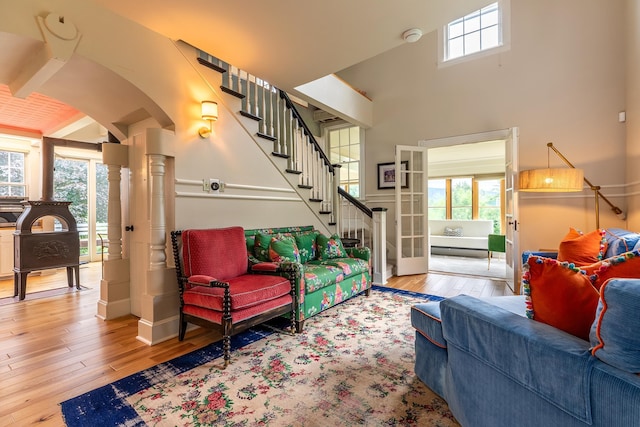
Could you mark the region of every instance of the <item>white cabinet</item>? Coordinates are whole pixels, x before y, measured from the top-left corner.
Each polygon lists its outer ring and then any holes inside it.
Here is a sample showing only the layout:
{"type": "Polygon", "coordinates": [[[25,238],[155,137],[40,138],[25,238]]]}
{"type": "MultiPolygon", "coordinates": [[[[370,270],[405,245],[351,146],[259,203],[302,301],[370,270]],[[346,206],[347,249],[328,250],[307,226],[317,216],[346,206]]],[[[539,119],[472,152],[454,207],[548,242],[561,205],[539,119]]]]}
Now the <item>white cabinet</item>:
{"type": "Polygon", "coordinates": [[[7,229],[0,229],[0,276],[9,276],[13,275],[14,261],[14,228],[9,228],[7,229]]]}

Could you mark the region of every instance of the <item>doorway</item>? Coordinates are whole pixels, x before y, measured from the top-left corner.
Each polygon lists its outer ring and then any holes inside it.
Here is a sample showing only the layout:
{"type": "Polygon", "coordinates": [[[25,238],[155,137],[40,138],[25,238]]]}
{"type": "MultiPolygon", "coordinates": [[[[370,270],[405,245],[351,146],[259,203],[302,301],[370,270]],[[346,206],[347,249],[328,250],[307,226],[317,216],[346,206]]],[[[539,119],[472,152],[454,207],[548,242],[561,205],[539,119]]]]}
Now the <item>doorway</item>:
{"type": "MultiPolygon", "coordinates": [[[[429,232],[441,234],[441,221],[494,221],[489,233],[505,235],[508,226],[506,218],[505,189],[507,156],[506,143],[510,131],[506,130],[424,141],[418,143],[428,148],[429,208],[428,206],[429,219],[438,220],[438,230],[429,232]]],[[[506,253],[493,253],[490,259],[486,246],[472,241],[483,237],[469,234],[465,239],[463,227],[450,227],[462,235],[449,238],[451,244],[436,246],[431,243],[431,234],[429,249],[430,257],[429,270],[433,272],[485,277],[490,279],[507,280],[506,253]]]]}
{"type": "MultiPolygon", "coordinates": [[[[80,152],[70,152],[63,156],[56,149],[56,157],[54,165],[54,196],[55,200],[71,201],[69,208],[77,222],[80,240],[80,262],[89,262],[100,261],[106,249],[108,194],[107,167],[101,162],[101,156],[80,152]]],[[[55,231],[61,230],[62,224],[55,219],[55,231]]]]}

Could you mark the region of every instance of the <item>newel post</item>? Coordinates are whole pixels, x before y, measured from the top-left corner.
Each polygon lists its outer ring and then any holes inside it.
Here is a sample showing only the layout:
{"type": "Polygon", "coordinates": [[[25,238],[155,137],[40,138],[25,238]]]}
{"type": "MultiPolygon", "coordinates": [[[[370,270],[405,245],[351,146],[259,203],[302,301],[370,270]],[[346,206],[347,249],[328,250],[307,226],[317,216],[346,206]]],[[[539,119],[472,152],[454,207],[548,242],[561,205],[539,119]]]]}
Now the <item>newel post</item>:
{"type": "Polygon", "coordinates": [[[333,174],[329,173],[328,177],[330,181],[331,200],[332,204],[331,209],[333,213],[334,217],[334,221],[336,224],[336,230],[338,234],[342,235],[343,228],[342,207],[342,201],[338,194],[338,190],[341,180],[340,175],[342,164],[333,164],[333,174]]]}
{"type": "Polygon", "coordinates": [[[387,208],[377,207],[372,209],[373,235],[372,261],[373,267],[373,283],[377,285],[383,285],[387,283],[387,277],[386,232],[386,220],[387,208]]]}

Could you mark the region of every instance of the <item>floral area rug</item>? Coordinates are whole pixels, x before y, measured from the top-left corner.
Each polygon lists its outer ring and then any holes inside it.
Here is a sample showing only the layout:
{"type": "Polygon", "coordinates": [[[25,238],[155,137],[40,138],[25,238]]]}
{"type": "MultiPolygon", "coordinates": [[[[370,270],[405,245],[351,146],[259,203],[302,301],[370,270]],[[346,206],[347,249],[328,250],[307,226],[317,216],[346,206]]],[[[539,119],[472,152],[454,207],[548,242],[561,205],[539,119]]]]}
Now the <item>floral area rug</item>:
{"type": "Polygon", "coordinates": [[[458,426],[445,402],[418,380],[414,373],[414,331],[410,323],[410,307],[413,303],[442,298],[375,286],[371,296],[353,298],[307,321],[302,334],[291,334],[258,329],[233,338],[231,363],[225,370],[221,369],[219,342],[181,357],[62,403],[63,415],[68,426],[120,425],[125,426],[381,426],[458,426]]]}

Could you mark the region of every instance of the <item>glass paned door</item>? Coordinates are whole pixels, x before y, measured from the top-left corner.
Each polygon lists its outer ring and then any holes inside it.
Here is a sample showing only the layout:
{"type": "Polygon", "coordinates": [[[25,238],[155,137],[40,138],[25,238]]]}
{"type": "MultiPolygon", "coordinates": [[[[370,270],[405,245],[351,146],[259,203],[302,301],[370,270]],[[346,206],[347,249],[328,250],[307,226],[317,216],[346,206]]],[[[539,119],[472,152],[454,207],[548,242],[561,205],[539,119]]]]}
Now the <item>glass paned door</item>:
{"type": "Polygon", "coordinates": [[[397,258],[396,272],[398,276],[424,273],[428,272],[428,256],[427,195],[427,151],[426,147],[407,146],[397,145],[396,150],[395,171],[396,227],[396,240],[397,258]]]}
{"type": "MultiPolygon", "coordinates": [[[[76,220],[80,241],[80,261],[90,261],[88,232],[89,218],[89,201],[88,197],[89,179],[89,161],[61,158],[56,158],[54,165],[54,199],[58,201],[63,201],[72,202],[69,206],[69,210],[76,220]]],[[[64,226],[55,218],[54,228],[56,231],[61,230],[64,226]]]]}
{"type": "Polygon", "coordinates": [[[106,256],[108,243],[107,235],[108,227],[108,180],[107,176],[108,170],[107,166],[102,163],[95,162],[95,195],[94,199],[95,203],[95,211],[94,209],[95,218],[94,222],[96,226],[93,232],[93,241],[95,241],[95,246],[92,257],[93,260],[101,259],[103,252],[106,256]]]}
{"type": "MultiPolygon", "coordinates": [[[[107,167],[95,159],[75,159],[58,157],[55,161],[54,184],[54,196],[55,200],[71,202],[69,209],[76,220],[80,241],[80,261],[97,261],[101,260],[101,254],[107,241],[107,216],[108,194],[107,167]]],[[[57,219],[54,223],[54,229],[58,230],[63,227],[57,219]]]]}

